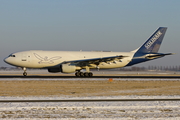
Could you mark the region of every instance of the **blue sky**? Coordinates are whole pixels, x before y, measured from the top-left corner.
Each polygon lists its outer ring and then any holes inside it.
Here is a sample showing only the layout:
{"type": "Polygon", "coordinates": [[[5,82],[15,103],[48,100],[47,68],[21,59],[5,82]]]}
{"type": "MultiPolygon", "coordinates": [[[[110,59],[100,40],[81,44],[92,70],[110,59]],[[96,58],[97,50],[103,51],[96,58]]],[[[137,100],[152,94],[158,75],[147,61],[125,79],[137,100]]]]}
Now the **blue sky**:
{"type": "Polygon", "coordinates": [[[20,51],[31,50],[58,50],[62,51],[81,50],[85,51],[100,50],[112,51],[127,52],[135,49],[142,45],[153,32],[159,27],[168,27],[167,31],[159,52],[166,53],[172,52],[177,54],[175,55],[166,57],[156,60],[137,65],[135,66],[146,66],[150,65],[169,66],[179,66],[180,54],[179,56],[180,34],[180,13],[179,15],[180,7],[180,0],[106,0],[37,0],[0,0],[0,17],[1,15],[0,24],[0,66],[9,66],[2,60],[11,53],[20,51]]]}

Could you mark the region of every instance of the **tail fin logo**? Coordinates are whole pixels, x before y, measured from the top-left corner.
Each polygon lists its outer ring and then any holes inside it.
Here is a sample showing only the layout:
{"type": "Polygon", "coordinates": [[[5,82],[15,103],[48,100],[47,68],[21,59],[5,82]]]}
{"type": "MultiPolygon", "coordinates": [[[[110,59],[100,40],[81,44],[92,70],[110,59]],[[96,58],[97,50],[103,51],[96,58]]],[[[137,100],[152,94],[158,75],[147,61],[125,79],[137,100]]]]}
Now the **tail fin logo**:
{"type": "Polygon", "coordinates": [[[148,49],[152,46],[152,44],[163,34],[159,31],[145,44],[145,48],[148,49]]]}

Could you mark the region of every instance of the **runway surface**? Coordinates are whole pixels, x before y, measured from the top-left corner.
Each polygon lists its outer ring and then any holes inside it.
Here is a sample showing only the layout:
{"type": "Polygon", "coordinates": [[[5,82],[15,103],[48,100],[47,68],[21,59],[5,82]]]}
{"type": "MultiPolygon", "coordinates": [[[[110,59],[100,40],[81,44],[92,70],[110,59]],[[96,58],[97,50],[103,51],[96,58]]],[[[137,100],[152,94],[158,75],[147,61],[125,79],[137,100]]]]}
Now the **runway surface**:
{"type": "Polygon", "coordinates": [[[108,71],[103,70],[97,71],[93,71],[93,77],[77,77],[73,74],[75,73],[70,74],[56,73],[50,73],[46,70],[27,70],[28,74],[29,75],[25,76],[22,75],[23,71],[19,70],[11,71],[13,70],[5,71],[0,71],[0,78],[163,78],[169,78],[171,79],[176,78],[180,78],[180,72],[176,71],[172,72],[174,71],[110,71],[112,70],[108,71]]]}
{"type": "Polygon", "coordinates": [[[31,75],[27,76],[15,75],[0,75],[0,78],[158,78],[167,79],[165,78],[172,79],[176,79],[180,78],[180,76],[178,75],[111,75],[101,76],[85,77],[77,77],[72,75],[70,76],[55,76],[39,75],[31,75]]]}
{"type": "Polygon", "coordinates": [[[144,102],[145,101],[180,101],[180,99],[176,99],[172,98],[174,99],[72,99],[56,100],[0,100],[0,102],[13,102],[11,103],[18,102],[133,102],[133,101],[135,102],[140,101],[144,102]]]}

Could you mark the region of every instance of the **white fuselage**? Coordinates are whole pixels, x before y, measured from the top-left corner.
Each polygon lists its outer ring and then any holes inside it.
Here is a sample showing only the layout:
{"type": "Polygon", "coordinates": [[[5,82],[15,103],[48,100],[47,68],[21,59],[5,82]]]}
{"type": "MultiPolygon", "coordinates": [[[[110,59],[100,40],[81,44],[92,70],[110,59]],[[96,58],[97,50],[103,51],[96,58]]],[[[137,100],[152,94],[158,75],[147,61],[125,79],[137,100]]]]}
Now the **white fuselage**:
{"type": "Polygon", "coordinates": [[[140,63],[159,58],[163,57],[167,55],[172,55],[172,53],[168,53],[164,54],[162,53],[158,53],[161,44],[165,34],[167,27],[159,27],[139,48],[133,51],[129,52],[108,52],[98,51],[100,52],[94,51],[90,52],[84,51],[39,51],[41,50],[26,51],[14,53],[10,55],[6,58],[3,60],[7,63],[14,66],[22,67],[24,71],[23,75],[25,76],[27,75],[26,70],[26,68],[47,68],[49,73],[50,72],[54,73],[56,72],[69,73],[77,72],[74,74],[78,77],[81,76],[89,76],[89,77],[93,76],[92,72],[90,72],[90,69],[93,68],[103,69],[118,68],[122,67],[129,66],[140,63]],[[86,69],[86,72],[81,72],[82,69],[86,69]]]}
{"type": "MultiPolygon", "coordinates": [[[[57,67],[64,62],[69,61],[82,60],[86,59],[101,58],[106,57],[123,55],[124,56],[128,56],[118,61],[104,62],[103,62],[97,66],[102,69],[111,68],[117,68],[126,66],[132,59],[134,54],[134,52],[98,52],[94,51],[90,52],[82,51],[45,51],[35,50],[33,51],[29,51],[19,52],[11,54],[15,56],[10,56],[5,59],[6,62],[12,65],[20,67],[33,68],[52,68],[57,67]]],[[[96,65],[92,65],[91,68],[95,68],[97,67],[96,65]]]]}

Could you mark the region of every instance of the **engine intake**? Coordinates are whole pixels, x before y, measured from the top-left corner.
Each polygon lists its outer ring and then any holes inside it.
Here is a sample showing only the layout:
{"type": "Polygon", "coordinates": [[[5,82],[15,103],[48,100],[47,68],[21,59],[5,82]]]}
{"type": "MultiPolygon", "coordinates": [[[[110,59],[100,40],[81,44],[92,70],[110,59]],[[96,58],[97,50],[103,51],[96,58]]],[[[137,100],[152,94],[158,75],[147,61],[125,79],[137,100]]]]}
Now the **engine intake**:
{"type": "Polygon", "coordinates": [[[50,68],[49,67],[48,72],[53,73],[61,72],[60,69],[61,68],[50,68]]]}

